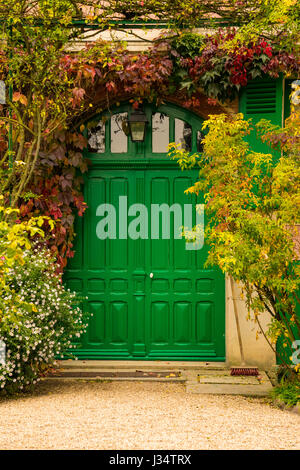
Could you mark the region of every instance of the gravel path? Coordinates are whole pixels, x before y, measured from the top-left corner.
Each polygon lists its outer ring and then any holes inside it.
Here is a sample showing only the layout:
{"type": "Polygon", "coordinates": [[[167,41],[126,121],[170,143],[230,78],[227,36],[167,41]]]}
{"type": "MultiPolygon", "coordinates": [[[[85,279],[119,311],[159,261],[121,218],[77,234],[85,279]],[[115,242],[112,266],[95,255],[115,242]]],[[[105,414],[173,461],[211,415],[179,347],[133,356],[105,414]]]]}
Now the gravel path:
{"type": "Polygon", "coordinates": [[[123,383],[79,382],[41,383],[34,394],[16,399],[0,399],[0,449],[173,449],[300,449],[300,416],[271,407],[266,400],[233,396],[217,396],[189,394],[185,393],[183,385],[171,384],[131,382],[123,383]]]}

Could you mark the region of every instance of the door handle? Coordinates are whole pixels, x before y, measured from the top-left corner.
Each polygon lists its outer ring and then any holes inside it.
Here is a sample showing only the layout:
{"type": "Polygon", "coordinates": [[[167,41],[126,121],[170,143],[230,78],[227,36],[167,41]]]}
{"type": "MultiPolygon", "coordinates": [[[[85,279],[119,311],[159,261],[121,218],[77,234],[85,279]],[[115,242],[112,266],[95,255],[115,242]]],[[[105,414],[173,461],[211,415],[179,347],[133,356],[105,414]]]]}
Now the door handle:
{"type": "Polygon", "coordinates": [[[153,277],[153,273],[151,272],[149,276],[152,280],[153,277]]]}

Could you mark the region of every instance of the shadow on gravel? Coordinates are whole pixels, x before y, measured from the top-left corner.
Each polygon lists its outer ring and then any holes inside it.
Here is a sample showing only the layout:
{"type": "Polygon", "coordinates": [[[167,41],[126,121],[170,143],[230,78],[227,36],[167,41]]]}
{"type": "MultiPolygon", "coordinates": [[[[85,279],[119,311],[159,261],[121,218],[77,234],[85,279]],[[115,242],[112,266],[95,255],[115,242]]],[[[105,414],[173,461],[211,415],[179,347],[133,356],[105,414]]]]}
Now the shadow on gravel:
{"type": "Polygon", "coordinates": [[[3,402],[11,401],[15,401],[34,398],[51,395],[73,393],[75,389],[81,390],[87,386],[90,388],[101,385],[106,385],[111,383],[111,381],[103,380],[82,380],[78,381],[75,379],[66,381],[57,379],[56,381],[49,379],[50,380],[44,379],[43,380],[28,390],[11,395],[4,392],[0,392],[0,407],[3,402]]]}

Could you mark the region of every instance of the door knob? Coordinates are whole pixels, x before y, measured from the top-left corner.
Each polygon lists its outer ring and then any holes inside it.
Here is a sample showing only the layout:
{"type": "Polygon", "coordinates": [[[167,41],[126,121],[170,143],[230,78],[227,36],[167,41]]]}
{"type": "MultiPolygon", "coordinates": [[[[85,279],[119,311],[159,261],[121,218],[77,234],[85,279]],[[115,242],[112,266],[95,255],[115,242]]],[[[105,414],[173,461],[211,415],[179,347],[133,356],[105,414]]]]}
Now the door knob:
{"type": "Polygon", "coordinates": [[[153,273],[150,273],[150,278],[153,278],[153,273]]]}

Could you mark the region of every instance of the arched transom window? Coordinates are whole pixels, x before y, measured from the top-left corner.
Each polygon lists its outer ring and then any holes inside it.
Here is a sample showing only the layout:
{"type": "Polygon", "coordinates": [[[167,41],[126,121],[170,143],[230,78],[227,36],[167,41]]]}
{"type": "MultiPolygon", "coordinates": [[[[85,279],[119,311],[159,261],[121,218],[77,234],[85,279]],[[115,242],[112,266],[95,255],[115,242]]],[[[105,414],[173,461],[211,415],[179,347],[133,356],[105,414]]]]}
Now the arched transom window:
{"type": "Polygon", "coordinates": [[[146,129],[145,141],[142,143],[133,143],[129,137],[127,121],[131,111],[130,106],[123,106],[110,113],[107,112],[90,121],[87,125],[88,153],[102,157],[106,155],[117,156],[121,157],[129,154],[130,156],[141,155],[160,158],[168,152],[168,146],[171,141],[181,145],[182,148],[189,152],[202,151],[202,145],[203,133],[201,129],[202,125],[202,119],[183,109],[172,105],[168,106],[162,106],[157,109],[150,105],[145,105],[143,109],[148,119],[148,123],[146,129]]]}

